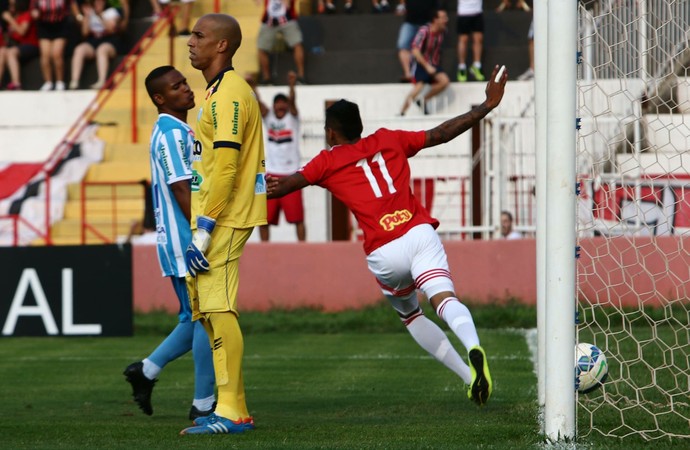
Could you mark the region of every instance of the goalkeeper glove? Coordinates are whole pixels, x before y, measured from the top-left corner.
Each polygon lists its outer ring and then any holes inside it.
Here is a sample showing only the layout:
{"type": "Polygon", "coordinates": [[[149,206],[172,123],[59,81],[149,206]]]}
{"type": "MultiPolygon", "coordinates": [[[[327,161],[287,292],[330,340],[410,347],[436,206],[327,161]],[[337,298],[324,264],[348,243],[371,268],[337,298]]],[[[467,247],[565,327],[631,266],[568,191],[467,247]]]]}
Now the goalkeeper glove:
{"type": "Polygon", "coordinates": [[[198,272],[207,272],[210,268],[209,263],[204,253],[208,248],[210,243],[211,235],[216,223],[215,220],[205,216],[197,216],[197,230],[193,233],[192,241],[187,248],[185,256],[186,265],[189,273],[194,278],[198,272]]]}

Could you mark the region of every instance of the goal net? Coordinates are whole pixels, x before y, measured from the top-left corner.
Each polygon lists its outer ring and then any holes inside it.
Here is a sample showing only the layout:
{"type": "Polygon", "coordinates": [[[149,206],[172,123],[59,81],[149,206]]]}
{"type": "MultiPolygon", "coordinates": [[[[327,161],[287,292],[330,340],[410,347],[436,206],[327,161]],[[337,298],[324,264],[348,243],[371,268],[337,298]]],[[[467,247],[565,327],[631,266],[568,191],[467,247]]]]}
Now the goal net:
{"type": "Polygon", "coordinates": [[[602,388],[577,398],[577,425],[579,437],[595,433],[620,438],[633,436],[645,440],[690,436],[690,240],[690,130],[690,1],[681,0],[593,0],[580,2],[578,21],[580,59],[577,90],[580,125],[577,147],[577,171],[579,175],[577,288],[578,292],[578,342],[590,342],[602,349],[608,358],[609,375],[602,388]]]}

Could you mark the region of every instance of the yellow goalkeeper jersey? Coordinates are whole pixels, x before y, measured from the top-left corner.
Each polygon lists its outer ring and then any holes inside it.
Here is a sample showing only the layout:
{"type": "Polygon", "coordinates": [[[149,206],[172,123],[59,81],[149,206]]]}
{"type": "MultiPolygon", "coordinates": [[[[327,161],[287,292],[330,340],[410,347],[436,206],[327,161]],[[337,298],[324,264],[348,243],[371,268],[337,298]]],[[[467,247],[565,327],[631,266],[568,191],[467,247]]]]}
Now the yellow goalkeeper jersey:
{"type": "Polygon", "coordinates": [[[236,228],[248,228],[267,223],[264,149],[262,127],[262,118],[257,100],[253,91],[244,79],[236,74],[231,67],[220,73],[208,84],[204,99],[198,113],[192,162],[192,196],[191,201],[192,229],[196,229],[196,216],[203,215],[215,219],[218,225],[236,228]]]}

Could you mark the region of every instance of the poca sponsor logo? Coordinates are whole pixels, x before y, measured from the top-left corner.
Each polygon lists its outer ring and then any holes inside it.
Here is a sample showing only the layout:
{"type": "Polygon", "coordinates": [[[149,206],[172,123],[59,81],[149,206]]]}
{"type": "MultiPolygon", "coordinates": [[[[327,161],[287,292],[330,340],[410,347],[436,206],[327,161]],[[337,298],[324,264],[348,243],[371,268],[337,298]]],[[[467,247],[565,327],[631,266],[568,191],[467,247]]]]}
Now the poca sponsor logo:
{"type": "Polygon", "coordinates": [[[393,213],[384,215],[379,222],[382,227],[385,231],[389,231],[393,230],[396,226],[410,221],[412,217],[411,211],[406,210],[398,210],[393,213]]]}

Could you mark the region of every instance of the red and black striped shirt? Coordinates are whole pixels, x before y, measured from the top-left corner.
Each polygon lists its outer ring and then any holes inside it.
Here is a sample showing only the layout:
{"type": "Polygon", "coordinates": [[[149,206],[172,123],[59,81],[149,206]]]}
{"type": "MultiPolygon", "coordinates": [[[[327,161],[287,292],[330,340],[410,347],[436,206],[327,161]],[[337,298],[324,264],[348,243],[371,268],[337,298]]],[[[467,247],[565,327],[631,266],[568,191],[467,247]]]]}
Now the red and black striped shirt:
{"type": "Polygon", "coordinates": [[[66,19],[70,14],[71,0],[31,0],[31,9],[37,9],[40,13],[39,21],[55,23],[66,19]]]}

